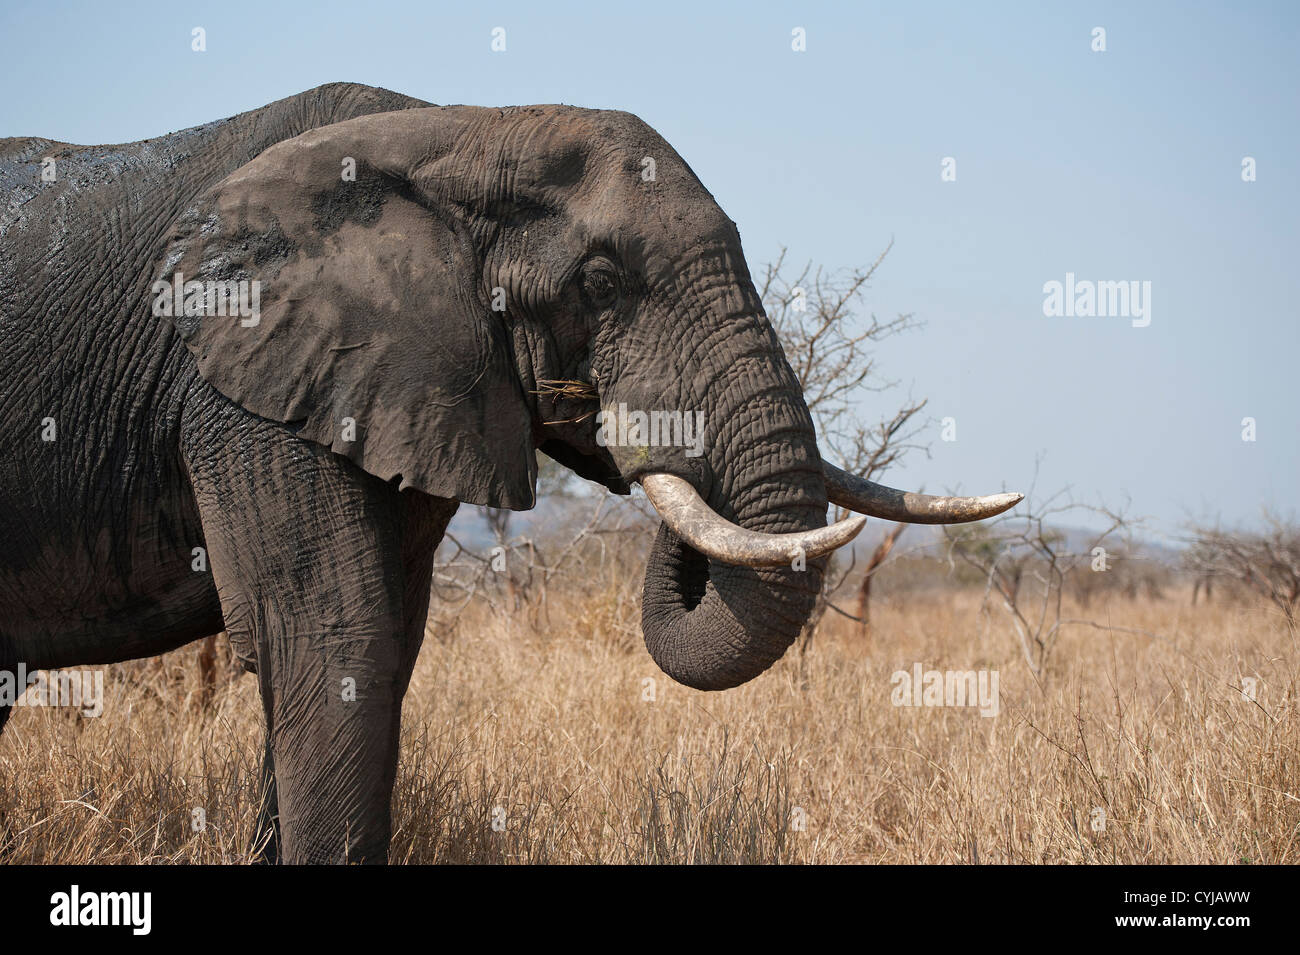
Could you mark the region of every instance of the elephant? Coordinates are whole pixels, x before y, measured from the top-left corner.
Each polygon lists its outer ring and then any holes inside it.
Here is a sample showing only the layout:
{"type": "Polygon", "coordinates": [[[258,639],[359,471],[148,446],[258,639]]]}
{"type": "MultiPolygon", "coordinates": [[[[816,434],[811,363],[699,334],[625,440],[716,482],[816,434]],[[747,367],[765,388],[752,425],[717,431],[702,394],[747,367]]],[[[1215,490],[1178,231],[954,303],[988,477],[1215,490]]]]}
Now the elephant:
{"type": "Polygon", "coordinates": [[[533,507],[538,451],[619,495],[638,482],[663,519],[650,549],[643,591],[643,637],[653,659],[671,678],[703,691],[735,687],[768,669],[794,640],[812,612],[828,553],[856,535],[868,515],[930,524],[981,519],[1015,505],[1019,494],[949,499],[901,492],[846,473],[820,457],[813,420],[750,277],[737,228],[670,144],[631,113],[564,106],[442,107],[375,87],[332,83],[223,120],[128,145],[80,146],[38,138],[0,139],[0,439],[0,672],[91,666],[156,655],[223,631],[259,687],[266,727],[264,820],[271,858],[294,863],[386,862],[402,701],[426,630],[434,552],[460,502],[512,509],[533,507]],[[645,416],[697,414],[705,437],[700,452],[639,436],[645,416]],[[602,440],[603,425],[618,418],[627,441],[602,440]],[[829,502],[857,513],[827,527],[829,502]]]}

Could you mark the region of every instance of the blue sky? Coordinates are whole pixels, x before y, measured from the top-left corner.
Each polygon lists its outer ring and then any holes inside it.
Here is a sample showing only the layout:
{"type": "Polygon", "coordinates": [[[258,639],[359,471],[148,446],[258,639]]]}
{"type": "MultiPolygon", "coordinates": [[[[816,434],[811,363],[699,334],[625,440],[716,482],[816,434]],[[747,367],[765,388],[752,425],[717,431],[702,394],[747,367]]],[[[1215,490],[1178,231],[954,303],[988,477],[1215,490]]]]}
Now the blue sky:
{"type": "Polygon", "coordinates": [[[915,396],[930,398],[932,452],[885,476],[893,484],[976,491],[1026,487],[1041,455],[1040,490],[1070,485],[1084,500],[1122,501],[1170,532],[1188,515],[1251,523],[1266,505],[1290,514],[1300,466],[1300,267],[1300,56],[1300,5],[1287,3],[871,4],[681,4],[195,3],[8,3],[0,12],[0,135],[38,135],[80,143],[128,142],[227,116],[322,83],[341,79],[369,83],[445,104],[569,103],[634,111],[671,141],[738,224],[754,272],[786,245],[792,257],[838,268],[867,264],[893,238],[896,244],[869,291],[869,307],[881,316],[912,311],[927,326],[881,347],[880,368],[915,396]],[[1127,318],[1045,317],[1043,285],[1069,272],[1081,279],[1151,281],[1151,324],[1135,329],[1127,318]],[[956,418],[957,441],[942,442],[938,418],[956,418]],[[942,158],[956,158],[957,181],[940,181],[942,158]],[[495,26],[506,28],[507,52],[489,49],[495,26]],[[791,51],[792,28],[806,29],[807,52],[791,51]],[[207,52],[189,48],[195,26],[207,30],[207,52]],[[1092,52],[1092,29],[1105,27],[1107,52],[1092,52]],[[1258,180],[1242,182],[1241,161],[1255,157],[1258,180]],[[1246,416],[1257,419],[1257,441],[1240,440],[1246,416]]]}

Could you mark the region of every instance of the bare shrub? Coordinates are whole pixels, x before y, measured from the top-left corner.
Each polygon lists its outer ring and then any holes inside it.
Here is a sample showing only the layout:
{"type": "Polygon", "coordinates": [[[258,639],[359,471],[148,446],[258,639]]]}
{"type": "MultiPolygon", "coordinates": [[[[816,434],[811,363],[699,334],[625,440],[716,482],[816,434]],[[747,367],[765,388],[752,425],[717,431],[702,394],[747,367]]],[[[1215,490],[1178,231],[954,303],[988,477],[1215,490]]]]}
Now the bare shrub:
{"type": "Polygon", "coordinates": [[[857,612],[858,621],[864,636],[869,633],[870,619],[870,601],[873,582],[876,574],[888,558],[896,542],[906,528],[907,524],[897,523],[888,533],[884,535],[868,560],[859,585],[857,612]]]}
{"type": "Polygon", "coordinates": [[[539,495],[539,505],[555,515],[528,533],[509,535],[510,511],[482,508],[496,543],[486,550],[467,545],[452,533],[446,534],[435,561],[431,615],[445,633],[452,629],[470,603],[480,601],[499,613],[524,611],[535,629],[550,613],[551,587],[564,582],[567,595],[582,591],[592,597],[599,590],[620,606],[630,600],[639,601],[639,592],[633,595],[630,584],[640,580],[655,518],[642,502],[629,502],[607,493],[576,490],[558,479],[539,495]]]}
{"type": "Polygon", "coordinates": [[[784,248],[775,262],[766,266],[758,288],[765,308],[800,384],[816,426],[822,455],[855,473],[869,478],[899,463],[908,452],[925,448],[917,442],[925,401],[906,400],[896,411],[869,424],[861,420],[861,402],[899,385],[881,375],[873,351],[883,341],[922,326],[910,313],[883,320],[872,313],[865,320],[861,316],[869,283],[892,248],[892,240],[872,264],[842,272],[830,272],[809,262],[796,271],[787,265],[784,248]]]}
{"type": "Polygon", "coordinates": [[[990,602],[996,598],[1006,612],[1024,659],[1035,677],[1041,679],[1064,625],[1083,622],[1065,618],[1063,601],[1072,583],[1084,574],[1109,572],[1119,548],[1129,548],[1131,524],[1123,515],[1102,507],[1077,503],[1065,489],[1036,504],[1031,493],[1017,510],[977,524],[944,526],[950,563],[962,562],[982,575],[985,589],[980,612],[988,614],[990,602]],[[1101,519],[1104,527],[1071,540],[1063,525],[1086,519],[1101,519]]]}
{"type": "Polygon", "coordinates": [[[1195,576],[1198,584],[1204,581],[1208,598],[1210,583],[1221,581],[1236,585],[1266,599],[1281,612],[1289,627],[1295,627],[1297,605],[1300,601],[1300,526],[1270,513],[1265,515],[1265,528],[1257,532],[1223,530],[1217,527],[1192,526],[1192,538],[1183,558],[1183,566],[1195,576]]]}

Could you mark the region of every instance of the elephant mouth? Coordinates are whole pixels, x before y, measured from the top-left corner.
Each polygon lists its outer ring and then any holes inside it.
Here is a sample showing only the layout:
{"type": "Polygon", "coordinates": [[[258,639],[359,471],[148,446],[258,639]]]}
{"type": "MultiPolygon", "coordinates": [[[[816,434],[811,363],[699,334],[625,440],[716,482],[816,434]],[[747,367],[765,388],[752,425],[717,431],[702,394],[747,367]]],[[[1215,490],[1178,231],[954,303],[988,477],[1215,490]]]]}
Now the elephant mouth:
{"type": "Polygon", "coordinates": [[[539,444],[538,450],[583,478],[600,484],[613,493],[621,495],[630,495],[630,485],[624,478],[611,457],[603,451],[596,454],[588,454],[576,449],[566,442],[558,439],[551,439],[539,444]]]}

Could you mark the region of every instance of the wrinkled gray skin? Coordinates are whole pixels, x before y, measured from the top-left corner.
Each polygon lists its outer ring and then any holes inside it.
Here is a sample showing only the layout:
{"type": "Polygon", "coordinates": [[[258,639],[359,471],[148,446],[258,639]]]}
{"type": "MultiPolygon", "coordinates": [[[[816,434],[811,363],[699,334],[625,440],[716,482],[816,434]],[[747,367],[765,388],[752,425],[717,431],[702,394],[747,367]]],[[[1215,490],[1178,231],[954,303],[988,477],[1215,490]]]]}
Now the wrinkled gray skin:
{"type": "MultiPolygon", "coordinates": [[[[220,122],[125,146],[82,147],[35,139],[0,139],[0,447],[0,671],[102,664],[161,653],[223,629],[260,684],[268,733],[268,822],[278,807],[278,855],[293,863],[385,860],[401,703],[424,632],[434,551],[460,501],[523,509],[532,505],[536,448],[621,494],[639,475],[658,470],[688,479],[716,512],[746,527],[778,533],[823,526],[827,502],[811,418],[754,289],[734,225],[671,147],[633,115],[562,107],[438,108],[380,89],[335,83],[220,122]],[[618,406],[704,412],[706,454],[691,459],[679,448],[601,448],[592,412],[618,406]],[[258,325],[219,315],[155,317],[153,283],[179,272],[188,280],[259,280],[262,291],[258,325]],[[554,398],[539,383],[563,378],[594,383],[599,399],[554,398]],[[56,182],[41,182],[43,158],[55,159],[56,182]],[[194,570],[194,548],[206,548],[207,569],[194,570]]],[[[661,668],[683,683],[708,690],[736,686],[768,668],[800,632],[820,583],[822,568],[751,570],[709,562],[660,527],[645,576],[645,642],[661,668]]]]}

